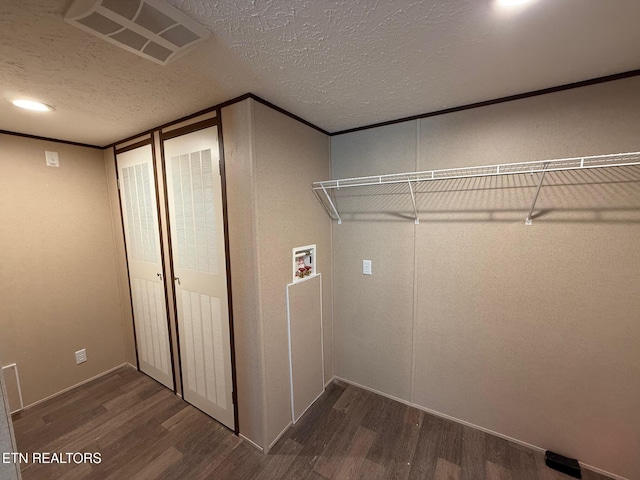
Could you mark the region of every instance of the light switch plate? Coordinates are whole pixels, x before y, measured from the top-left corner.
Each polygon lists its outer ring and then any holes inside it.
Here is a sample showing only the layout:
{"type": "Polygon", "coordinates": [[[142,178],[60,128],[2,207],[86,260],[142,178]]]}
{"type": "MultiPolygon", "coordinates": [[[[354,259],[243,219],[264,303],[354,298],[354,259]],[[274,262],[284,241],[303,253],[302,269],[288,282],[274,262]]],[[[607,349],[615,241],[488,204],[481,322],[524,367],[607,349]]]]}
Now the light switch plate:
{"type": "Polygon", "coordinates": [[[372,261],[370,260],[363,260],[363,264],[362,273],[365,275],[372,275],[372,261]]]}
{"type": "Polygon", "coordinates": [[[45,155],[46,165],[52,167],[59,167],[59,161],[58,152],[49,151],[45,151],[45,155]]]}

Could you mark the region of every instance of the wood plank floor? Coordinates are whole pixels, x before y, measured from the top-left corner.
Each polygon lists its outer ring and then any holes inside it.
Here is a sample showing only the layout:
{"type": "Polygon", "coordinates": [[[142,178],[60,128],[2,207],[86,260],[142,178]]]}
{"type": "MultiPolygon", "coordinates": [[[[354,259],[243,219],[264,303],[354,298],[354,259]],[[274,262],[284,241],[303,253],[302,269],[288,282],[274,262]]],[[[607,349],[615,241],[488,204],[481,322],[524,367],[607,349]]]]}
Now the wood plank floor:
{"type": "MultiPolygon", "coordinates": [[[[16,415],[14,424],[19,451],[23,453],[44,452],[101,452],[100,464],[58,464],[30,463],[22,465],[23,480],[127,479],[253,479],[259,480],[280,479],[417,479],[440,480],[568,480],[572,478],[546,468],[541,454],[491,435],[434,416],[364,390],[335,381],[298,423],[287,432],[267,456],[263,454],[150,378],[130,368],[122,368],[101,378],[16,415]]],[[[603,476],[583,470],[584,480],[606,480],[603,476]]]]}

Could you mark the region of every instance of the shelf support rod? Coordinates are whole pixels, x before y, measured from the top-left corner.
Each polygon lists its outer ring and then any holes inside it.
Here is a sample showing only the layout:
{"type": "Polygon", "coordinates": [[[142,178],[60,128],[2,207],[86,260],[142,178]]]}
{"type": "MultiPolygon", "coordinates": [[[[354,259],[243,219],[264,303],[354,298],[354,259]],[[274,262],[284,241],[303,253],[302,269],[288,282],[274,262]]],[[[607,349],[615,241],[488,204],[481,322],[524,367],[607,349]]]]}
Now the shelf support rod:
{"type": "Polygon", "coordinates": [[[533,213],[541,188],[546,172],[546,170],[549,164],[545,163],[543,166],[543,170],[540,176],[539,182],[533,200],[529,213],[525,221],[525,225],[532,225],[532,217],[533,213]]]}
{"type": "Polygon", "coordinates": [[[419,220],[417,210],[415,196],[410,179],[408,179],[408,184],[410,191],[413,205],[414,213],[415,224],[417,225],[419,224],[419,220]]]}
{"type": "Polygon", "coordinates": [[[339,224],[343,223],[342,222],[341,218],[329,194],[325,188],[321,183],[321,187],[334,213],[337,218],[339,224]]]}

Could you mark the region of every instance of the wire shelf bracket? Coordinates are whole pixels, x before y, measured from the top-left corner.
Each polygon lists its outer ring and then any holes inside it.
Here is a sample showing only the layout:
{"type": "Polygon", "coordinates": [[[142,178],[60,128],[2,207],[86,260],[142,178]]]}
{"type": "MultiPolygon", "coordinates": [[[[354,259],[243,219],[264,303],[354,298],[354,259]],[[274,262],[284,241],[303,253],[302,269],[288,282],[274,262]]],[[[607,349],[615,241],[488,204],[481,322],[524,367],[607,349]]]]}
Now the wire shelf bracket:
{"type": "Polygon", "coordinates": [[[532,217],[533,213],[542,185],[546,173],[546,169],[548,165],[546,163],[540,176],[539,181],[532,203],[530,210],[525,220],[525,225],[532,225],[532,217]]]}
{"type": "Polygon", "coordinates": [[[413,188],[410,180],[408,180],[408,184],[412,200],[414,212],[414,216],[415,222],[414,222],[417,226],[419,223],[419,219],[416,204],[415,196],[413,188]]]}
{"type": "MultiPolygon", "coordinates": [[[[322,189],[334,213],[337,218],[338,224],[341,224],[342,222],[341,218],[332,200],[325,187],[321,186],[322,189]]],[[[340,187],[335,187],[338,188],[340,187]]]]}
{"type": "Polygon", "coordinates": [[[525,225],[531,225],[533,214],[543,183],[546,174],[550,172],[577,170],[586,170],[602,168],[624,167],[640,165],[640,152],[625,153],[577,157],[558,159],[480,166],[442,169],[436,170],[369,176],[338,179],[314,182],[312,187],[318,198],[322,198],[323,193],[329,207],[326,211],[341,225],[342,218],[332,197],[331,191],[340,189],[391,184],[408,184],[408,192],[411,196],[415,225],[419,224],[419,213],[417,207],[415,186],[423,182],[429,182],[456,179],[529,174],[539,174],[539,180],[531,207],[525,221],[525,225]]]}

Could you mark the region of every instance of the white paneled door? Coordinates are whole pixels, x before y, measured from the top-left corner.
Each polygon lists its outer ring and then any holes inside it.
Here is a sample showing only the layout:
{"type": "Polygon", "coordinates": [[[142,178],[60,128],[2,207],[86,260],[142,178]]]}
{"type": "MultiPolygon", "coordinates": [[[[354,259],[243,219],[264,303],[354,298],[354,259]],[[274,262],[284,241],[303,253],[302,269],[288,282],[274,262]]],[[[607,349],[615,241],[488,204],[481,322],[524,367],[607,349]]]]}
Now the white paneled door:
{"type": "Polygon", "coordinates": [[[221,172],[220,173],[217,126],[210,127],[164,141],[165,160],[175,288],[184,399],[230,428],[235,429],[230,334],[221,172]]]}
{"type": "Polygon", "coordinates": [[[158,215],[151,145],[146,145],[121,153],[117,154],[118,175],[128,262],[139,366],[142,371],[169,388],[174,388],[171,359],[164,284],[162,276],[163,270],[159,239],[158,215]]]}

